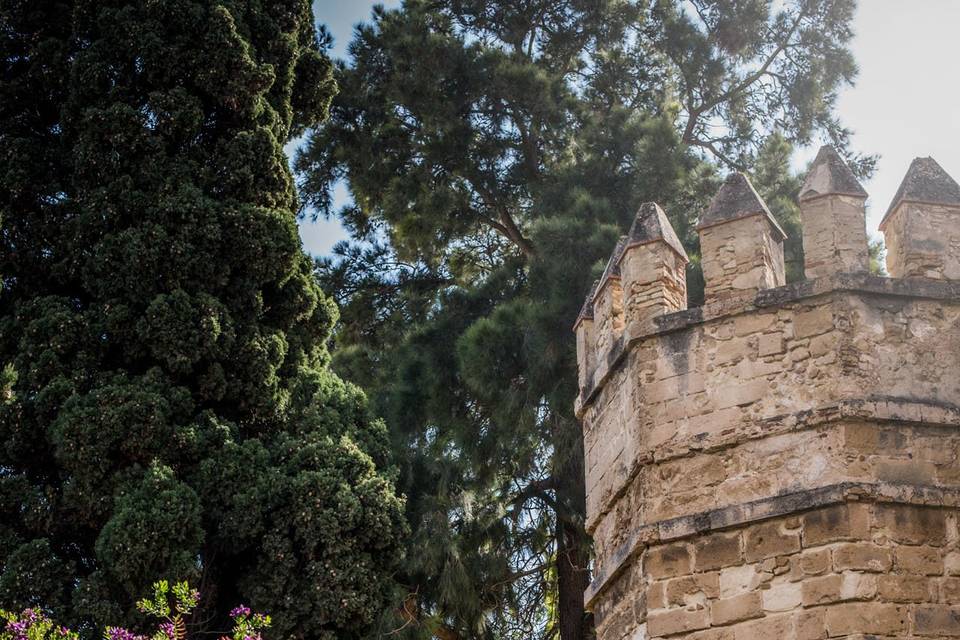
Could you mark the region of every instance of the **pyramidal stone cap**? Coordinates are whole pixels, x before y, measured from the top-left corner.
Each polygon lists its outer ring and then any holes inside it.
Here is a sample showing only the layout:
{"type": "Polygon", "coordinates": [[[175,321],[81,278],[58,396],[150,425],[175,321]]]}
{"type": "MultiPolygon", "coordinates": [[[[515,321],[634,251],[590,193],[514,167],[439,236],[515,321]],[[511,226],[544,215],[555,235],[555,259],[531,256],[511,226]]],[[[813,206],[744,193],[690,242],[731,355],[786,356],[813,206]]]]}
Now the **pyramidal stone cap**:
{"type": "Polygon", "coordinates": [[[628,248],[658,241],[662,241],[686,262],[690,261],[680,241],[662,208],[654,202],[643,203],[637,214],[626,237],[626,244],[617,259],[619,264],[628,248]]]}
{"type": "Polygon", "coordinates": [[[698,230],[758,214],[764,215],[779,235],[781,240],[786,239],[787,235],[777,222],[744,173],[736,172],[729,175],[711,202],[707,210],[702,216],[697,226],[698,230]]]}
{"type": "Polygon", "coordinates": [[[619,264],[619,259],[626,245],[627,236],[620,236],[613,252],[608,260],[607,264],[596,288],[593,292],[592,299],[595,299],[607,282],[614,279],[619,280],[621,275],[619,264]]]}
{"type": "Polygon", "coordinates": [[[595,280],[592,284],[574,324],[574,331],[583,320],[591,320],[594,318],[593,305],[593,301],[599,284],[599,280],[595,280]]]}
{"type": "Polygon", "coordinates": [[[608,261],[599,283],[598,289],[602,287],[607,280],[615,278],[620,278],[621,272],[619,266],[619,259],[626,245],[627,236],[620,236],[608,261]]]}
{"type": "Polygon", "coordinates": [[[914,158],[879,227],[882,229],[892,213],[901,202],[913,202],[939,205],[960,206],[960,186],[932,157],[914,158]]]}
{"type": "Polygon", "coordinates": [[[824,145],[820,149],[805,179],[800,191],[799,200],[803,201],[826,195],[845,195],[863,198],[869,197],[867,193],[860,184],[851,170],[834,148],[829,145],[824,145]]]}

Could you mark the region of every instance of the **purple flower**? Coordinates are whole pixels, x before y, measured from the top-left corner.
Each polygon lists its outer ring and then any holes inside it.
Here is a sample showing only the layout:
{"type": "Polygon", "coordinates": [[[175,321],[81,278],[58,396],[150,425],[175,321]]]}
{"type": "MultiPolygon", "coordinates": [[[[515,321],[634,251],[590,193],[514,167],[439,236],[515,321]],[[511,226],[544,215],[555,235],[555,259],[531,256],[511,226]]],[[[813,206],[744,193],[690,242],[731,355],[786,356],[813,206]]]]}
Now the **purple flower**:
{"type": "Polygon", "coordinates": [[[250,608],[244,605],[236,606],[230,613],[230,617],[235,618],[249,616],[251,612],[250,608]]]}
{"type": "Polygon", "coordinates": [[[118,627],[106,627],[106,636],[108,640],[144,640],[144,637],[136,634],[124,628],[118,627]]]}
{"type": "Polygon", "coordinates": [[[28,623],[22,619],[18,621],[9,621],[7,624],[7,630],[11,633],[15,640],[24,640],[27,635],[28,623]]]}
{"type": "Polygon", "coordinates": [[[164,622],[159,625],[160,630],[165,636],[171,640],[176,640],[176,635],[173,623],[169,622],[164,622]]]}

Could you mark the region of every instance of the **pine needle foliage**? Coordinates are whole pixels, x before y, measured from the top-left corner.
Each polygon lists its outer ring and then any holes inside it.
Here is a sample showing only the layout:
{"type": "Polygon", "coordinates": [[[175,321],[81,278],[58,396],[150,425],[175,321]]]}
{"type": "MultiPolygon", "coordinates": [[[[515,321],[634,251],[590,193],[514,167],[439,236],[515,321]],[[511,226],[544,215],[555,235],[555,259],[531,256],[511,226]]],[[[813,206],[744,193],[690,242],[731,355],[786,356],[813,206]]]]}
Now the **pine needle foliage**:
{"type": "MultiPolygon", "coordinates": [[[[372,19],[358,27],[335,77],[341,88],[328,121],[313,131],[296,164],[305,202],[319,215],[337,215],[352,236],[316,269],[342,309],[333,361],[336,370],[369,390],[378,413],[386,418],[403,471],[401,481],[413,534],[402,579],[408,591],[400,616],[404,635],[416,638],[590,638],[593,630],[581,596],[589,578],[580,426],[573,414],[576,364],[571,329],[586,292],[642,202],[655,200],[664,207],[693,259],[689,275],[692,304],[702,295],[695,222],[726,170],[756,170],[779,215],[793,219],[796,213],[782,197],[796,180],[782,160],[790,145],[806,145],[815,137],[834,142],[858,171],[869,172],[873,159],[849,153],[848,134],[833,112],[837,91],[855,78],[856,66],[848,48],[854,0],[524,0],[406,0],[398,10],[374,9],[372,19]],[[336,210],[332,190],[345,183],[352,202],[336,210]]],[[[796,243],[790,245],[791,265],[798,265],[796,243]]]]}

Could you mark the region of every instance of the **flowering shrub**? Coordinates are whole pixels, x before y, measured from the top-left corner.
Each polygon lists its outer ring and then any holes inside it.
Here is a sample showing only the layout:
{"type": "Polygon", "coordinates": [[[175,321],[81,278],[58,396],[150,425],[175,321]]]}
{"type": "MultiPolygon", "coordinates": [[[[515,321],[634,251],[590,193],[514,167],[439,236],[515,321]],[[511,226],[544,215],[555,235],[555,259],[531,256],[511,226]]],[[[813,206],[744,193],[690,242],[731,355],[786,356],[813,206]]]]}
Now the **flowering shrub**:
{"type": "MultiPolygon", "coordinates": [[[[150,635],[141,635],[122,627],[107,626],[103,634],[104,640],[187,640],[188,635],[185,619],[199,604],[199,593],[184,582],[175,583],[171,588],[166,580],[154,583],[152,597],[139,600],[136,606],[140,612],[159,620],[155,631],[150,635]]],[[[5,623],[0,631],[0,640],[80,640],[78,633],[57,625],[48,617],[35,609],[25,609],[20,614],[0,610],[0,619],[5,623]]],[[[231,635],[221,636],[220,640],[262,640],[261,631],[271,625],[270,616],[252,612],[248,606],[240,605],[229,612],[234,624],[231,635]]]]}
{"type": "Polygon", "coordinates": [[[0,640],[79,640],[78,634],[63,627],[55,625],[53,621],[34,609],[26,609],[19,614],[0,610],[0,616],[5,622],[4,628],[0,632],[0,640]]]}

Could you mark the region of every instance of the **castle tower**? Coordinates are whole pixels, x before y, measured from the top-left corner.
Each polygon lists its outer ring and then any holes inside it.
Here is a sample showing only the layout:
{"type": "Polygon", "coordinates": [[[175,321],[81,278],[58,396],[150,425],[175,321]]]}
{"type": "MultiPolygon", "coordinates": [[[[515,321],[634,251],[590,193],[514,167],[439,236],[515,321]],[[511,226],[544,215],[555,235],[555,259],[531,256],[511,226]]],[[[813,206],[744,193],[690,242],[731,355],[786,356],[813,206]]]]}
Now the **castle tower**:
{"type": "Polygon", "coordinates": [[[621,323],[596,318],[614,304],[592,300],[593,334],[580,336],[586,317],[578,321],[578,352],[583,373],[575,408],[583,424],[587,495],[587,528],[596,542],[593,581],[584,598],[595,615],[599,640],[915,639],[960,637],[960,319],[959,188],[931,160],[915,163],[884,222],[892,279],[865,274],[866,236],[862,229],[864,192],[832,150],[821,150],[801,193],[807,281],[784,285],[777,247],[784,237],[744,175],[730,176],[699,224],[708,299],[703,307],[688,310],[676,302],[683,255],[671,246],[675,235],[659,208],[647,205],[610,260],[619,267],[621,323]]]}

